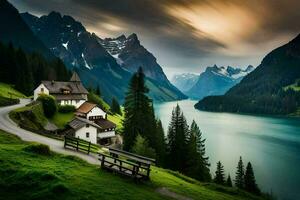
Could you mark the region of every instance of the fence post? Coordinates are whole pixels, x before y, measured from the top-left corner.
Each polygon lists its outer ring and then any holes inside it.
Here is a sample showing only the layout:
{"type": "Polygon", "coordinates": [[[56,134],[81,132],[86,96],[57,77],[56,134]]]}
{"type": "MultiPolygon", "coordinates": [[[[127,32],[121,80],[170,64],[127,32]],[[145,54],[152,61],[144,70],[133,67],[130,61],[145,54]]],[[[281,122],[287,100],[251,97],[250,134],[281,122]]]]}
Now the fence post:
{"type": "Polygon", "coordinates": [[[88,151],[88,155],[90,152],[90,150],[91,142],[89,142],[88,151]]]}
{"type": "Polygon", "coordinates": [[[64,148],[66,148],[66,136],[64,136],[64,148]]]}
{"type": "Polygon", "coordinates": [[[76,149],[78,152],[79,140],[77,140],[77,141],[77,145],[76,149]]]}
{"type": "Polygon", "coordinates": [[[105,157],[102,153],[101,167],[104,167],[104,163],[105,157]]]}

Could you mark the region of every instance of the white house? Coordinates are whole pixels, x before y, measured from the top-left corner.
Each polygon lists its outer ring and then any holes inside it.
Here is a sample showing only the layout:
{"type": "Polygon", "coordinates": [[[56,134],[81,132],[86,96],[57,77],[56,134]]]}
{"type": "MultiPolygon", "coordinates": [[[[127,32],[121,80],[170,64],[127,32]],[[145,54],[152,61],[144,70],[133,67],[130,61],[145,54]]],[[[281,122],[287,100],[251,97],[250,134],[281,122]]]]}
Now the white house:
{"type": "Polygon", "coordinates": [[[116,136],[115,135],[115,131],[116,125],[108,120],[104,119],[97,119],[96,121],[92,121],[81,117],[76,117],[68,124],[70,129],[69,131],[68,129],[68,133],[75,137],[88,141],[95,144],[105,144],[109,143],[111,138],[116,136]]]}
{"type": "Polygon", "coordinates": [[[77,110],[75,114],[80,117],[82,117],[90,120],[105,119],[107,118],[107,114],[98,106],[95,104],[87,102],[84,102],[77,110]]]}
{"type": "Polygon", "coordinates": [[[78,75],[74,72],[70,80],[71,81],[66,82],[58,81],[42,81],[40,85],[34,90],[34,101],[38,98],[40,94],[45,94],[54,96],[59,104],[62,105],[72,105],[76,107],[76,108],[80,107],[83,103],[87,101],[87,96],[88,92],[83,85],[78,75]]]}
{"type": "Polygon", "coordinates": [[[75,117],[70,123],[69,121],[69,125],[73,131],[73,133],[72,133],[74,137],[82,139],[92,143],[97,144],[98,138],[98,129],[101,127],[89,120],[83,118],[77,117],[75,117]]]}

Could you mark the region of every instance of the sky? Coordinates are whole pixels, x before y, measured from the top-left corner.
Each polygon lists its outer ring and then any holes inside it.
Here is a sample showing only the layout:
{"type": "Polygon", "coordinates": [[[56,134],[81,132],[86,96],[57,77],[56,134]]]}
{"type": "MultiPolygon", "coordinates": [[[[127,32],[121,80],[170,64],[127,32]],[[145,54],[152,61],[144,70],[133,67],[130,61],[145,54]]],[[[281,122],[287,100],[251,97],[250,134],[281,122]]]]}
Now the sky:
{"type": "Polygon", "coordinates": [[[184,73],[200,73],[208,66],[216,64],[222,66],[231,66],[244,68],[249,65],[258,66],[265,55],[273,49],[282,45],[294,38],[300,33],[300,0],[294,0],[49,0],[45,1],[37,0],[8,0],[21,12],[29,12],[39,16],[47,14],[52,11],[57,11],[65,15],[70,15],[83,24],[88,31],[96,33],[100,38],[116,37],[122,34],[128,35],[136,32],[143,46],[153,54],[169,78],[175,74],[184,73]]]}

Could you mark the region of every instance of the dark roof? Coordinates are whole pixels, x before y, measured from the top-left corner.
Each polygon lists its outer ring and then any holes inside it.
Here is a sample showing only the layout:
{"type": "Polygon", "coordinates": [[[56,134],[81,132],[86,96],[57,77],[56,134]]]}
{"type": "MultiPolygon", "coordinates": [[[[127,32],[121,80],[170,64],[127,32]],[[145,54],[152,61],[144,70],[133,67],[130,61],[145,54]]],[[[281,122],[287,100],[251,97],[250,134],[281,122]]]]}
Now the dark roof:
{"type": "Polygon", "coordinates": [[[112,122],[108,120],[104,119],[98,119],[94,121],[96,122],[95,123],[101,127],[101,129],[116,128],[116,124],[115,124],[112,122]]]}
{"type": "Polygon", "coordinates": [[[80,78],[76,72],[73,72],[72,76],[70,80],[70,81],[75,82],[81,82],[80,78]]]}
{"type": "Polygon", "coordinates": [[[63,94],[63,90],[69,90],[71,94],[88,94],[88,92],[82,84],[81,82],[70,82],[52,81],[42,81],[42,85],[43,83],[47,89],[48,89],[50,94],[63,94]]]}
{"type": "Polygon", "coordinates": [[[86,114],[90,112],[94,107],[97,107],[97,105],[92,103],[86,102],[84,102],[77,110],[77,112],[86,114]]]}
{"type": "Polygon", "coordinates": [[[83,127],[87,124],[89,124],[97,128],[100,128],[100,126],[99,126],[93,122],[89,120],[83,118],[77,117],[75,117],[68,125],[72,128],[76,130],[77,130],[83,127]]]}
{"type": "Polygon", "coordinates": [[[85,100],[85,98],[80,94],[53,94],[53,95],[56,99],[57,100],[85,100]]]}

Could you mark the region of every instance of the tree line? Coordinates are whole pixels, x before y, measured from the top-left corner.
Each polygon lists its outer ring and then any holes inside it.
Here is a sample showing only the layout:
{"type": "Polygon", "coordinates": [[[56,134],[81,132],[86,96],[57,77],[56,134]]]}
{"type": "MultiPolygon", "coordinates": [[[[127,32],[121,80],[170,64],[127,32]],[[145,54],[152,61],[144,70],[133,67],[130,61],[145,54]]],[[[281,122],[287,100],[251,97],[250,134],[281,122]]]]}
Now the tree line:
{"type": "MultiPolygon", "coordinates": [[[[235,179],[234,182],[236,187],[258,195],[262,193],[261,192],[257,184],[256,183],[255,177],[252,165],[249,161],[245,170],[243,162],[241,156],[239,160],[237,166],[235,179]]],[[[216,184],[224,185],[225,186],[231,187],[233,186],[230,174],[228,174],[227,178],[225,181],[225,176],[224,167],[220,161],[218,162],[217,163],[217,168],[215,172],[215,176],[213,180],[216,184]]]]}
{"type": "Polygon", "coordinates": [[[63,63],[59,58],[51,60],[47,60],[41,55],[37,53],[27,53],[19,48],[14,48],[12,44],[5,45],[0,42],[0,78],[1,82],[9,83],[14,85],[16,89],[28,96],[32,94],[35,87],[43,80],[59,80],[63,81],[69,79],[71,75],[70,71],[68,71],[63,63]]]}
{"type": "MultiPolygon", "coordinates": [[[[198,125],[193,121],[189,126],[183,113],[178,105],[173,109],[171,119],[166,136],[165,136],[161,121],[155,117],[152,100],[146,94],[150,91],[145,85],[145,76],[141,67],[132,77],[130,81],[128,91],[126,95],[124,106],[124,116],[122,133],[123,137],[123,149],[129,151],[145,156],[156,158],[158,165],[181,173],[201,181],[209,182],[213,180],[216,184],[220,184],[226,186],[232,186],[232,181],[229,175],[225,181],[224,167],[219,161],[215,175],[212,180],[209,167],[210,167],[209,158],[206,154],[205,145],[205,141],[198,125]]],[[[245,174],[243,164],[241,158],[239,164],[235,181],[236,188],[237,187],[259,195],[260,191],[256,184],[253,169],[251,163],[248,163],[245,174]]]]}

